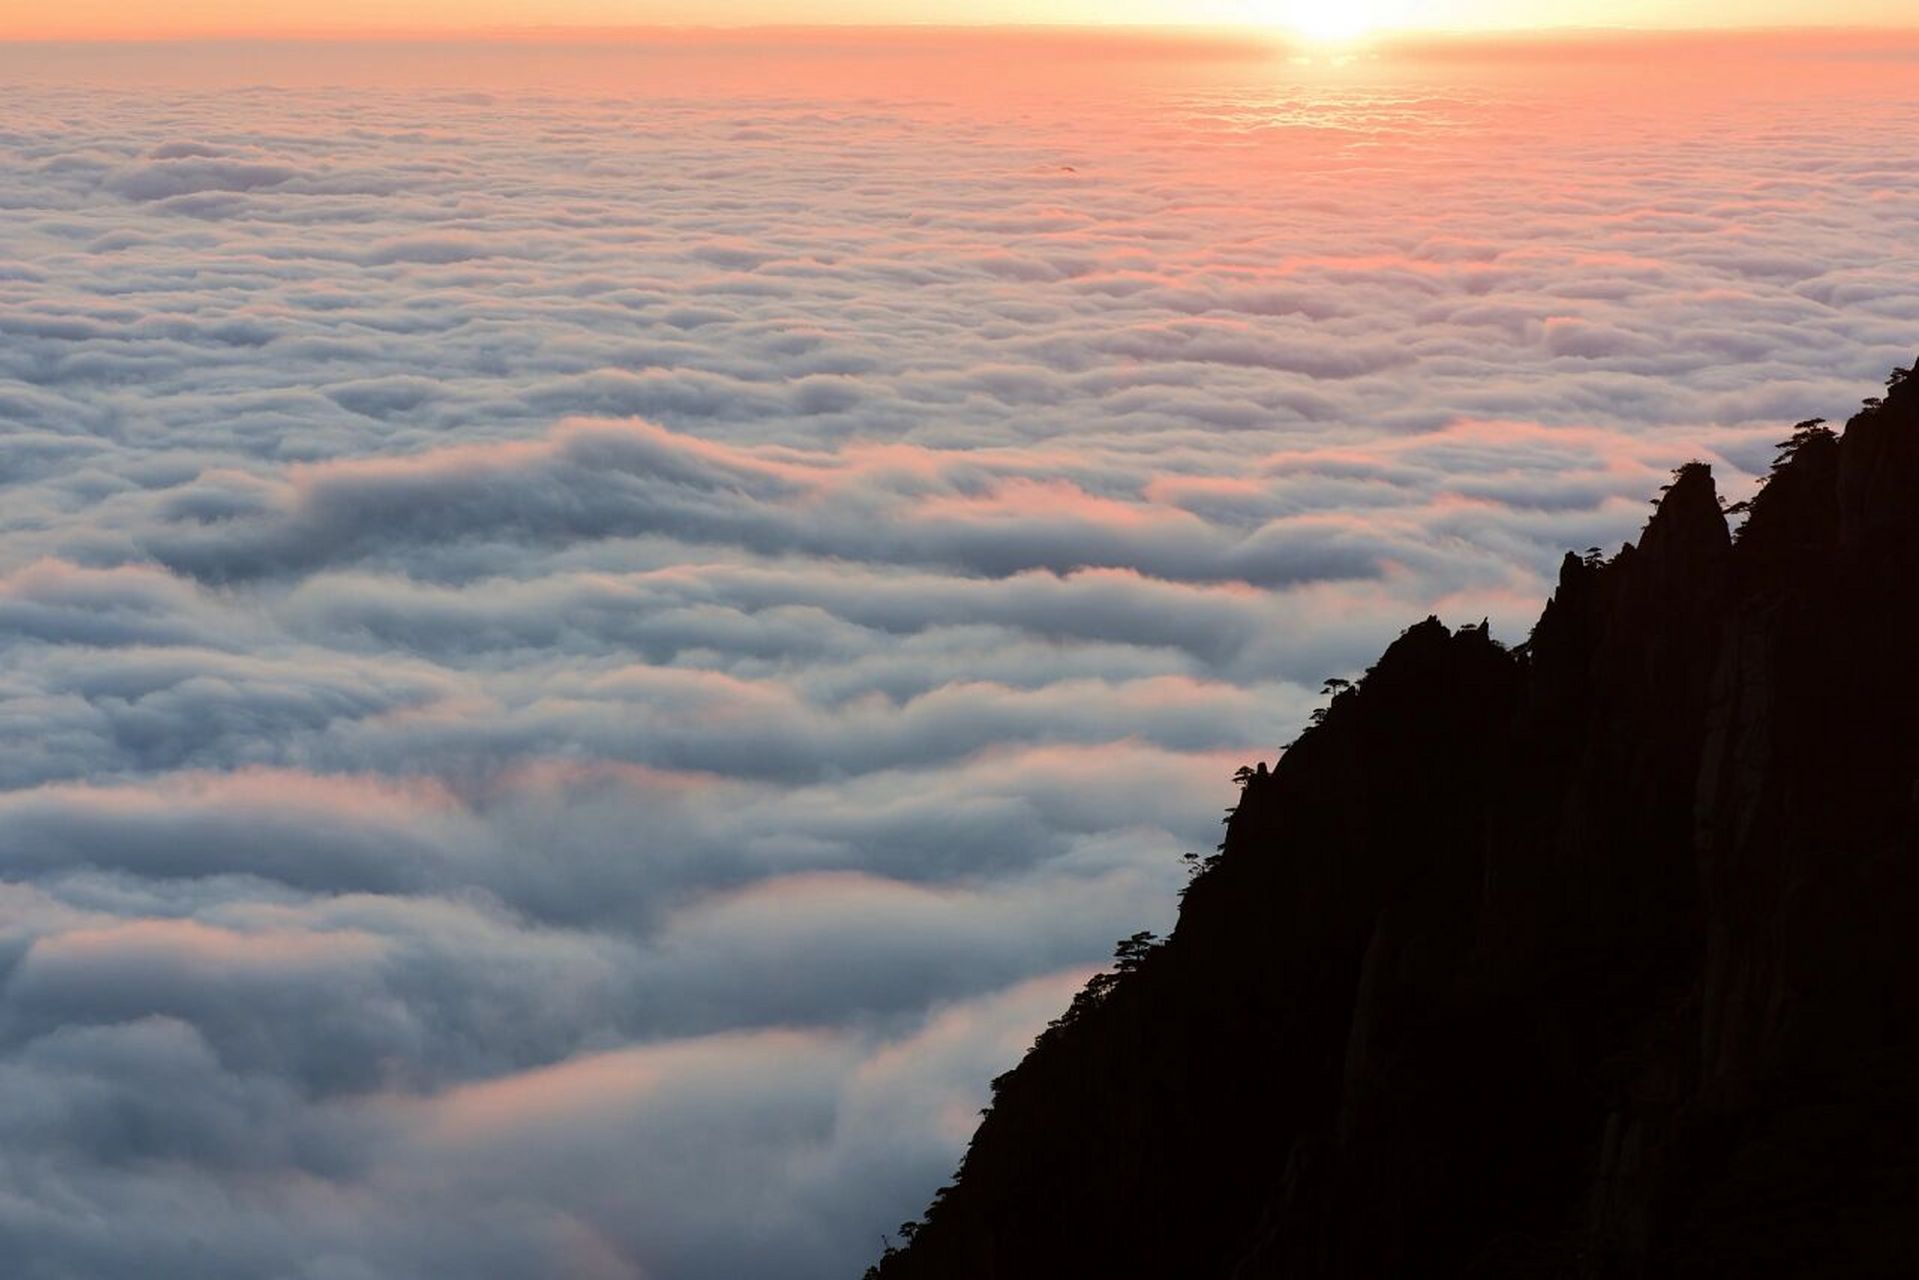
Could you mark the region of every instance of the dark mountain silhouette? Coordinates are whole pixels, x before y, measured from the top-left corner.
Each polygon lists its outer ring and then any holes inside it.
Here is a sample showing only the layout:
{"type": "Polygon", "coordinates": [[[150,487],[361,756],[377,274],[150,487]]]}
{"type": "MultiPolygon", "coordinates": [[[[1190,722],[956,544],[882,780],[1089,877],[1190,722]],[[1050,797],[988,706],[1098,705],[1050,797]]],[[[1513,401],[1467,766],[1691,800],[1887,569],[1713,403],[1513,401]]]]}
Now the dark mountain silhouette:
{"type": "Polygon", "coordinates": [[[1191,882],[1170,940],[1128,939],[1116,972],[1097,977],[995,1090],[957,1179],[874,1270],[881,1280],[1442,1276],[1919,1276],[1919,379],[1899,375],[1838,434],[1800,423],[1734,537],[1704,463],[1680,467],[1636,546],[1564,560],[1557,589],[1526,643],[1507,649],[1479,626],[1414,625],[1278,761],[1248,773],[1222,849],[1191,882]]]}

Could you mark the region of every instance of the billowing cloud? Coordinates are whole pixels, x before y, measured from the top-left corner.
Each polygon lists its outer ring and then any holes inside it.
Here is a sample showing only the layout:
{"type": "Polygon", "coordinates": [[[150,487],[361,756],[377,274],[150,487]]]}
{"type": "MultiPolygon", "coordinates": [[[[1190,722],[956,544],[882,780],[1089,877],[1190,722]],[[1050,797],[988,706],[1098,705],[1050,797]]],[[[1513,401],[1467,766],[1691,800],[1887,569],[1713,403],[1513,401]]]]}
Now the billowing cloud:
{"type": "Polygon", "coordinates": [[[1235,765],[1274,753],[1311,712],[1323,677],[1355,672],[1401,627],[1433,610],[1518,638],[1562,553],[1631,537],[1670,467],[1700,456],[1735,496],[1766,468],[1786,423],[1845,409],[1911,352],[1919,310],[1912,70],[1899,58],[1823,62],[1800,42],[1786,61],[1751,43],[1709,85],[1675,74],[1659,101],[1619,90],[1623,66],[1085,64],[1038,95],[870,49],[796,60],[548,49],[569,88],[482,51],[395,79],[340,52],[152,51],[0,79],[0,924],[0,1251],[15,1276],[336,1280],[852,1276],[949,1173],[986,1091],[1121,935],[1169,925],[1185,852],[1212,848],[1235,765]]]}

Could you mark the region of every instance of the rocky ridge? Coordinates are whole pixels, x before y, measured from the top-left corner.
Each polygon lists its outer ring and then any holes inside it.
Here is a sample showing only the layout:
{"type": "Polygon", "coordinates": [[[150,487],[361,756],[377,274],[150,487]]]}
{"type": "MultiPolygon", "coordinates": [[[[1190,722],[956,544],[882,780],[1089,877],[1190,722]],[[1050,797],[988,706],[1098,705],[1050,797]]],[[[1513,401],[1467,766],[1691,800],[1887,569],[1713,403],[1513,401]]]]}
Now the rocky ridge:
{"type": "Polygon", "coordinates": [[[1160,946],[1133,939],[996,1089],[957,1179],[874,1270],[880,1280],[1013,1280],[1026,1277],[1777,1276],[1919,1275],[1919,379],[1900,375],[1839,433],[1802,422],[1753,501],[1724,510],[1704,463],[1680,467],[1640,539],[1610,558],[1570,556],[1529,640],[1508,649],[1479,627],[1413,626],[1277,762],[1248,772],[1221,851],[1188,886],[1175,933],[1160,946]]]}

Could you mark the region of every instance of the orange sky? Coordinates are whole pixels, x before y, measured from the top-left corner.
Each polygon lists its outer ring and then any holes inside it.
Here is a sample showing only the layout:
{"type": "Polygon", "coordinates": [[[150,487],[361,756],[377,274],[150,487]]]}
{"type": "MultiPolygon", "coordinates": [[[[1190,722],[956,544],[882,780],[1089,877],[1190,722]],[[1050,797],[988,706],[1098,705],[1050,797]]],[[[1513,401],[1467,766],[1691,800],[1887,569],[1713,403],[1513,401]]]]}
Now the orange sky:
{"type": "Polygon", "coordinates": [[[192,37],[215,35],[448,32],[534,27],[852,23],[1246,24],[1300,29],[1333,37],[1380,30],[1527,29],[1546,27],[1678,27],[1802,25],[1913,25],[1912,0],[415,0],[399,6],[391,0],[65,0],[58,4],[6,5],[0,15],[0,39],[192,37]]]}

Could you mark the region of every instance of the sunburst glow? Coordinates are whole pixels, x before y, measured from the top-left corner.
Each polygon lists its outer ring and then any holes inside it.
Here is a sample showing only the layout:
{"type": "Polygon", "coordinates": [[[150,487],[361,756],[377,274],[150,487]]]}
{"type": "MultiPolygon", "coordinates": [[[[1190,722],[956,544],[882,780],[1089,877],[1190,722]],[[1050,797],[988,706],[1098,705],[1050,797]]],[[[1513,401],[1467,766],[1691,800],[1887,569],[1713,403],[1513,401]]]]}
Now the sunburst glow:
{"type": "Polygon", "coordinates": [[[1379,6],[1366,0],[1277,0],[1272,19],[1273,23],[1311,41],[1326,43],[1341,43],[1353,41],[1370,34],[1384,24],[1379,6]]]}

